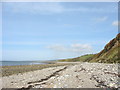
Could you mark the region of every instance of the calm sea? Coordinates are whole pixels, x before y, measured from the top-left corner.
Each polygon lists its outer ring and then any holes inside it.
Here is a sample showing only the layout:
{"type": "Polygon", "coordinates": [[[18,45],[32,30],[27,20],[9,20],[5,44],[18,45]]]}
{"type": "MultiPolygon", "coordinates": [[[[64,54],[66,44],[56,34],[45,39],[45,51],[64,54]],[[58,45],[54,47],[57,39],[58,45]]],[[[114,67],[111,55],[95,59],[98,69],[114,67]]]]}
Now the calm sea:
{"type": "Polygon", "coordinates": [[[40,64],[45,64],[47,63],[43,63],[38,61],[0,61],[0,67],[1,65],[4,66],[8,66],[21,65],[27,65],[40,64]]]}

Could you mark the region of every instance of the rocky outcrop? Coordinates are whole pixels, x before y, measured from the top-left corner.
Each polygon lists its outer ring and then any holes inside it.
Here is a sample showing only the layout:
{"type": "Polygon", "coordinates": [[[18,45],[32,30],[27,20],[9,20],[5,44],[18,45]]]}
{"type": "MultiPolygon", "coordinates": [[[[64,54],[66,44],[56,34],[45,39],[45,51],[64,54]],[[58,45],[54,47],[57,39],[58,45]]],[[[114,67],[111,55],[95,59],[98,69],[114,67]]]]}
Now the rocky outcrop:
{"type": "Polygon", "coordinates": [[[100,62],[111,63],[115,63],[119,62],[120,63],[119,51],[120,49],[120,33],[115,37],[117,38],[115,38],[108,43],[101,52],[98,53],[94,55],[91,61],[92,62],[100,62]]]}
{"type": "Polygon", "coordinates": [[[120,52],[120,33],[116,36],[117,37],[113,39],[107,44],[106,45],[103,50],[96,54],[92,54],[84,55],[79,57],[68,59],[58,60],[63,62],[65,62],[63,61],[70,62],[80,62],[78,61],[85,62],[93,62],[108,63],[120,63],[120,54],[119,56],[120,52]]]}

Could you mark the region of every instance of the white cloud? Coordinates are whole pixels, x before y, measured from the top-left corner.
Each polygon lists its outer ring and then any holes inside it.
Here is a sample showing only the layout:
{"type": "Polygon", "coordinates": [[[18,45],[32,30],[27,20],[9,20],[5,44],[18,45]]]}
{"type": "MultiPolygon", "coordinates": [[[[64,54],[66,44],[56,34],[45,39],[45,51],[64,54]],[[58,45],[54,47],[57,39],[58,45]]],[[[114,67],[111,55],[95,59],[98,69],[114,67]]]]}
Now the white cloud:
{"type": "Polygon", "coordinates": [[[113,26],[117,26],[120,25],[120,21],[113,21],[112,24],[113,26]]]}
{"type": "MultiPolygon", "coordinates": [[[[101,12],[106,13],[106,12],[108,13],[112,13],[117,11],[117,9],[110,10],[109,7],[104,8],[106,9],[102,8],[96,8],[90,7],[92,8],[88,7],[81,6],[78,8],[70,8],[66,7],[60,3],[58,2],[45,2],[31,3],[33,2],[29,3],[25,3],[26,2],[22,3],[6,3],[6,6],[9,7],[9,10],[6,10],[8,11],[10,10],[11,11],[15,13],[24,13],[39,14],[49,14],[56,13],[71,12],[75,11],[84,12],[91,12],[96,13],[94,12],[101,13],[101,12]]],[[[103,20],[105,19],[107,18],[103,18],[103,20]]]]}
{"type": "Polygon", "coordinates": [[[109,18],[106,16],[102,17],[101,17],[94,19],[98,22],[103,22],[107,20],[109,18]]]}
{"type": "Polygon", "coordinates": [[[61,45],[57,44],[59,45],[53,45],[46,47],[56,52],[66,52],[73,53],[77,53],[81,54],[93,52],[91,51],[93,50],[91,45],[87,44],[72,44],[68,46],[61,45]]]}
{"type": "Polygon", "coordinates": [[[81,6],[78,8],[64,8],[64,11],[75,11],[84,12],[91,13],[89,12],[94,13],[113,13],[117,11],[117,9],[111,10],[110,9],[106,7],[106,9],[102,8],[101,8],[87,7],[81,6]]]}
{"type": "Polygon", "coordinates": [[[86,52],[90,52],[92,50],[92,46],[87,44],[72,44],[71,47],[71,51],[76,52],[82,52],[82,53],[86,52]]]}
{"type": "Polygon", "coordinates": [[[47,3],[40,2],[42,3],[9,3],[7,4],[11,9],[14,13],[24,13],[39,14],[44,14],[57,13],[61,13],[63,10],[62,11],[63,7],[58,3],[51,3],[53,2],[49,3],[45,2],[47,3]]]}
{"type": "Polygon", "coordinates": [[[46,47],[48,48],[55,51],[65,51],[66,49],[63,45],[55,44],[57,45],[53,45],[46,47]]]}

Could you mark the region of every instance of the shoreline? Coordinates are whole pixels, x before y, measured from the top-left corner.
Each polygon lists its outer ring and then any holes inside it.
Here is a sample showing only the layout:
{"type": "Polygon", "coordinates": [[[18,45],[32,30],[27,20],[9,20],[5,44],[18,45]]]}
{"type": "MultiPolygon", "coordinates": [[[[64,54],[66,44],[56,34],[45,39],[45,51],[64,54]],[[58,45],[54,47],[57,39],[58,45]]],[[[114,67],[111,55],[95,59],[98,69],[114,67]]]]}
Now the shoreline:
{"type": "Polygon", "coordinates": [[[14,66],[27,65],[36,65],[45,64],[49,64],[49,62],[45,62],[41,61],[43,62],[39,61],[0,61],[1,65],[0,66],[14,66]]]}
{"type": "Polygon", "coordinates": [[[63,66],[58,65],[54,67],[51,66],[51,67],[38,70],[31,71],[23,73],[15,74],[8,76],[6,76],[2,77],[3,88],[29,88],[27,89],[36,88],[118,88],[118,77],[119,79],[118,72],[118,64],[111,64],[93,63],[88,63],[66,64],[64,62],[64,66],[62,63],[63,66]]]}
{"type": "Polygon", "coordinates": [[[1,66],[2,73],[2,77],[7,76],[9,76],[15,74],[23,73],[32,71],[39,70],[46,68],[53,67],[62,66],[67,65],[72,63],[55,63],[49,64],[51,63],[47,63],[45,64],[39,64],[25,65],[20,65],[6,66],[1,66]]]}

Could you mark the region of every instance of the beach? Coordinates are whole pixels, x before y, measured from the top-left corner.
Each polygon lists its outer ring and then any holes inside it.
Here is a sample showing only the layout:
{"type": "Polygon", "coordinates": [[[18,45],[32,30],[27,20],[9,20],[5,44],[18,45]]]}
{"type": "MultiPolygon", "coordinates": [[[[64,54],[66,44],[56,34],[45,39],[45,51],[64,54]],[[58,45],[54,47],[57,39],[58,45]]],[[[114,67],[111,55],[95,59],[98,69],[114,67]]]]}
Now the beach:
{"type": "MultiPolygon", "coordinates": [[[[10,75],[1,77],[2,79],[2,87],[5,88],[29,88],[27,89],[36,88],[107,88],[109,87],[114,88],[118,88],[118,80],[120,75],[118,73],[118,64],[112,64],[94,63],[85,63],[80,62],[76,63],[61,63],[65,65],[44,68],[40,70],[35,70],[27,72],[10,75]]],[[[60,62],[59,64],[61,64],[60,62]]]]}

